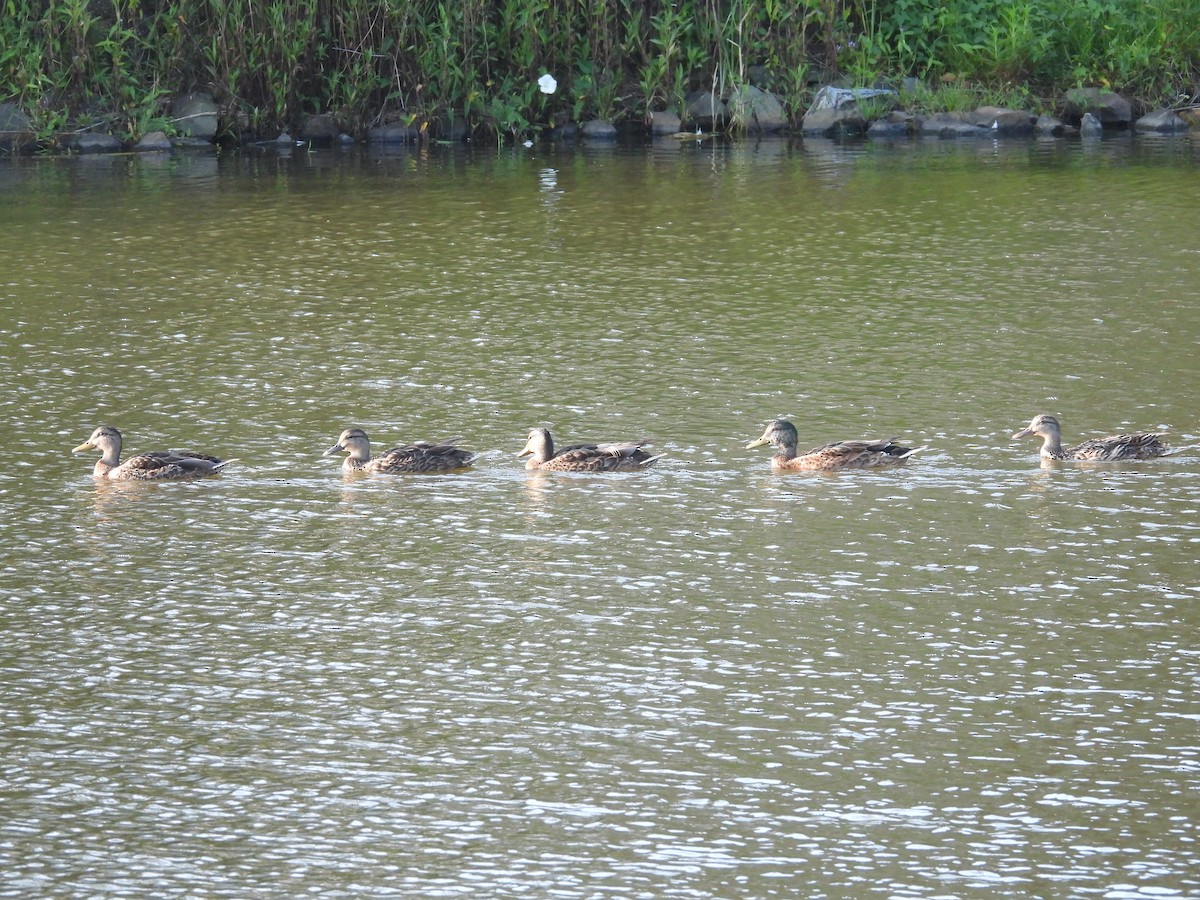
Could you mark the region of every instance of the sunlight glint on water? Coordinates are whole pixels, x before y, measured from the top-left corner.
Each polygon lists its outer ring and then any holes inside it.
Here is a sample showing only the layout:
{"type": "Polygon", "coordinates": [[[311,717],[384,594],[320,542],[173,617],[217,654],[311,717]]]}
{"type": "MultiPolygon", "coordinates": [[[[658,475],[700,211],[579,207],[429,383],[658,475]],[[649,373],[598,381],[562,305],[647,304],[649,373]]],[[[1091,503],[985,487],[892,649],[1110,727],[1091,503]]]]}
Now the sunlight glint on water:
{"type": "Polygon", "coordinates": [[[669,897],[1181,897],[1196,894],[1197,623],[1200,462],[1194,371],[1200,192],[1190,143],[1105,142],[1091,152],[1075,144],[798,145],[398,153],[0,161],[1,407],[11,436],[0,488],[3,744],[0,896],[669,897]],[[838,438],[899,436],[929,448],[903,470],[830,476],[771,476],[766,451],[743,449],[773,415],[791,416],[808,447],[838,438]],[[120,426],[131,450],[187,446],[239,459],[223,477],[187,484],[97,484],[69,450],[102,421],[120,426]],[[323,452],[348,425],[366,428],[376,445],[450,436],[489,454],[460,476],[346,479],[323,452]],[[1162,428],[1183,451],[1160,462],[1041,468],[1033,445],[1008,438],[1037,411],[1059,414],[1067,437],[1162,428]],[[645,476],[529,475],[514,455],[537,424],[564,441],[649,437],[667,458],[645,476]]]}

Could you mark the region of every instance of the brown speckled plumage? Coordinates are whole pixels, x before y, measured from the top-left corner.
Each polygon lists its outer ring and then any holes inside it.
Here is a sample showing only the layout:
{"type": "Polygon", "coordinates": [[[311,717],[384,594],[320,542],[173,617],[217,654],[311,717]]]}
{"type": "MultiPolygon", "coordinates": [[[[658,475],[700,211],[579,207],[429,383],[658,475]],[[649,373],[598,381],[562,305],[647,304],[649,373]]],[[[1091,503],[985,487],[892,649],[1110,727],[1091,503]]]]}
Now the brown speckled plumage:
{"type": "Polygon", "coordinates": [[[323,454],[327,456],[346,451],[347,456],[342,465],[343,470],[391,474],[432,474],[449,472],[470,466],[478,456],[474,453],[457,447],[450,442],[417,442],[409,445],[393,447],[375,457],[371,457],[369,437],[362,429],[350,428],[342,432],[337,443],[323,454]]]}
{"type": "Polygon", "coordinates": [[[892,440],[873,441],[869,440],[854,440],[834,442],[813,449],[801,455],[797,455],[798,433],[794,425],[786,419],[779,419],[769,424],[761,436],[747,445],[747,449],[771,444],[777,451],[771,459],[772,470],[779,472],[880,468],[904,463],[909,457],[925,448],[911,448],[898,445],[892,440]]]}
{"type": "Polygon", "coordinates": [[[1012,435],[1013,440],[1036,435],[1044,440],[1039,454],[1043,459],[1093,461],[1105,462],[1159,457],[1169,453],[1169,448],[1156,433],[1137,433],[1105,436],[1086,440],[1076,446],[1064,449],[1061,444],[1061,429],[1058,420],[1050,414],[1038,414],[1024,428],[1012,435]]]}
{"type": "Polygon", "coordinates": [[[645,441],[591,444],[575,444],[556,450],[549,430],[544,428],[534,428],[529,433],[526,446],[517,456],[530,456],[526,464],[527,469],[555,471],[597,473],[641,471],[653,465],[662,455],[649,455],[642,448],[649,442],[645,441]]]}
{"type": "Polygon", "coordinates": [[[143,452],[120,462],[123,439],[119,430],[109,425],[102,425],[96,428],[88,440],[73,449],[73,454],[98,449],[102,457],[96,462],[93,472],[95,477],[117,481],[140,480],[173,480],[190,479],[216,473],[234,460],[223,460],[208,455],[179,450],[143,452]]]}

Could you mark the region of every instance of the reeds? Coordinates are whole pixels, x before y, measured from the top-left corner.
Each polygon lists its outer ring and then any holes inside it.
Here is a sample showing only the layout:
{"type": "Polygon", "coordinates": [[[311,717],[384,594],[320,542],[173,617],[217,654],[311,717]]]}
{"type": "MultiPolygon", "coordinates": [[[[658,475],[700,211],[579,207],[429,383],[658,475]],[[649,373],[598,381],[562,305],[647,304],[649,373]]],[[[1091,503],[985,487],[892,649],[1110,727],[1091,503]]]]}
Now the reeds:
{"type": "Polygon", "coordinates": [[[101,126],[128,138],[168,125],[163,104],[167,95],[209,89],[226,111],[227,128],[263,136],[294,127],[307,113],[330,112],[346,131],[360,133],[373,124],[405,119],[435,138],[456,121],[500,139],[518,138],[569,120],[639,118],[654,108],[682,111],[687,95],[696,89],[724,94],[755,79],[780,95],[793,118],[802,115],[815,77],[842,76],[862,85],[881,77],[911,75],[931,79],[948,72],[989,86],[1025,82],[1050,90],[1097,82],[1157,100],[1194,89],[1200,70],[1200,0],[652,0],[175,0],[0,0],[0,100],[16,100],[35,117],[40,132],[101,126]],[[544,71],[555,75],[560,90],[542,94],[535,82],[544,71]]]}

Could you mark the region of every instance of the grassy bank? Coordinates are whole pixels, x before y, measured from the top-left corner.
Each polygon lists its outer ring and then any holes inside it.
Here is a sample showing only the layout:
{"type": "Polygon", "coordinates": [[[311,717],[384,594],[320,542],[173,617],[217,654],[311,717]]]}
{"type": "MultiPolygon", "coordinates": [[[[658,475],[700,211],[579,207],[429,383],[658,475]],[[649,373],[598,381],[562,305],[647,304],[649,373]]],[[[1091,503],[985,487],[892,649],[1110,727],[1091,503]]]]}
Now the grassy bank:
{"type": "Polygon", "coordinates": [[[685,95],[696,89],[724,91],[755,79],[779,94],[793,118],[801,116],[817,82],[835,77],[852,86],[905,76],[970,85],[993,100],[1015,95],[1035,107],[1067,88],[1087,84],[1107,86],[1155,106],[1182,103],[1200,91],[1200,0],[677,0],[673,3],[642,0],[442,0],[0,0],[0,99],[20,103],[43,136],[90,126],[130,139],[167,127],[164,99],[199,88],[215,95],[234,131],[267,136],[292,128],[308,113],[331,112],[346,131],[359,132],[374,123],[406,119],[437,127],[453,117],[499,137],[524,135],[572,119],[641,117],[650,109],[681,109],[685,95]],[[553,95],[540,92],[535,80],[545,71],[554,75],[560,87],[553,95]]]}

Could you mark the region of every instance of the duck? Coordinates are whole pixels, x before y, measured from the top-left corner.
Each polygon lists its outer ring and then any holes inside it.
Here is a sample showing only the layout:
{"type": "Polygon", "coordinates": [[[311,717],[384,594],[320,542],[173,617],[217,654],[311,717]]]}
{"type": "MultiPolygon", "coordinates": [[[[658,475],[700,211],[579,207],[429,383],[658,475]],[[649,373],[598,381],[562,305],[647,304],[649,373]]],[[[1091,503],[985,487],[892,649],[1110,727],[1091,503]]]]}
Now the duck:
{"type": "Polygon", "coordinates": [[[1043,439],[1039,457],[1051,460],[1077,460],[1106,462],[1160,457],[1168,454],[1170,449],[1157,433],[1137,433],[1106,436],[1088,439],[1073,447],[1064,449],[1061,444],[1061,425],[1055,416],[1043,413],[1035,416],[1028,425],[1012,435],[1013,440],[1036,435],[1043,439]]]}
{"type": "Polygon", "coordinates": [[[76,454],[92,450],[99,450],[101,455],[93,470],[94,477],[116,481],[165,480],[191,479],[217,473],[236,460],[224,460],[208,455],[179,450],[143,452],[120,462],[123,440],[121,432],[111,425],[99,425],[86,441],[72,450],[76,454]]]}
{"type": "Polygon", "coordinates": [[[432,474],[449,472],[468,467],[478,458],[478,454],[455,446],[451,440],[434,443],[422,441],[408,445],[394,447],[373,458],[370,452],[370,438],[361,428],[348,428],[341,433],[336,444],[322,455],[330,456],[342,451],[348,454],[341,467],[347,472],[363,471],[373,473],[398,474],[432,474]]]}
{"type": "Polygon", "coordinates": [[[534,428],[529,433],[526,445],[517,455],[530,457],[526,464],[526,469],[571,472],[597,473],[642,471],[654,465],[663,455],[651,455],[641,448],[650,443],[645,440],[626,442],[591,444],[585,443],[570,445],[556,451],[550,431],[545,428],[534,428]]]}
{"type": "Polygon", "coordinates": [[[866,440],[852,440],[832,442],[813,449],[801,455],[797,455],[798,431],[790,421],[781,418],[770,423],[759,438],[747,444],[747,449],[770,445],[777,449],[771,460],[772,470],[776,472],[807,471],[824,471],[888,467],[904,463],[908,458],[927,448],[923,447],[912,448],[898,445],[894,439],[878,441],[866,440]]]}

